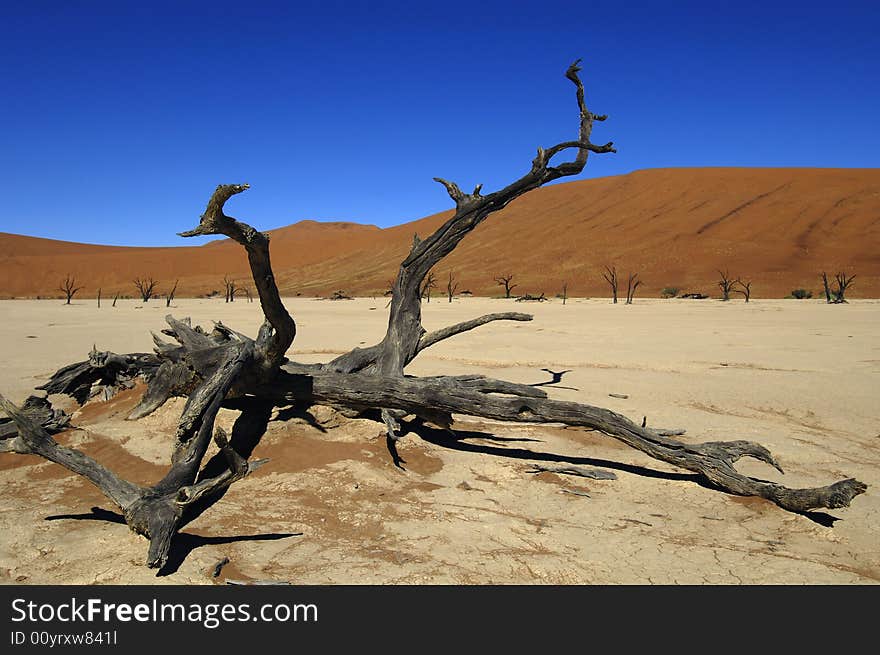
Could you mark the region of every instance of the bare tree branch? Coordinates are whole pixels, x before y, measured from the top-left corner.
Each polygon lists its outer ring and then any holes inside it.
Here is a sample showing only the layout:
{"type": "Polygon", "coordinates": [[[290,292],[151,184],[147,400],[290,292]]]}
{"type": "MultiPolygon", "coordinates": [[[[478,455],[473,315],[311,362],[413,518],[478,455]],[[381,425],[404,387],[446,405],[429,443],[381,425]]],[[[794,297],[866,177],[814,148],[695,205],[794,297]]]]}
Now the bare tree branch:
{"type": "Polygon", "coordinates": [[[228,199],[251,188],[248,184],[218,185],[212,195],[198,227],[179,234],[184,237],[220,234],[230,237],[245,247],[264,315],[275,331],[257,344],[257,351],[265,369],[270,370],[282,361],[296,334],[296,324],[282,303],[272,270],[269,254],[269,237],[246,224],[226,215],[223,210],[228,199]]]}
{"type": "Polygon", "coordinates": [[[68,274],[61,282],[58,289],[65,293],[66,297],[66,304],[71,304],[72,297],[80,290],[85,287],[80,286],[76,286],[77,282],[75,277],[70,274],[68,274]]]}

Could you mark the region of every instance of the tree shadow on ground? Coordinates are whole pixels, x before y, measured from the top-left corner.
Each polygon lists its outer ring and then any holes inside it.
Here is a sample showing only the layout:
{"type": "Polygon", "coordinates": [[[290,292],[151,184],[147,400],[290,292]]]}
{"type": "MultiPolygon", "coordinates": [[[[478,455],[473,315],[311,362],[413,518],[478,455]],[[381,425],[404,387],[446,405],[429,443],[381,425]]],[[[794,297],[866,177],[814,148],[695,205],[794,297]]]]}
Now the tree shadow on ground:
{"type": "MultiPolygon", "coordinates": [[[[650,478],[692,482],[704,488],[723,493],[729,496],[735,495],[716,486],[710,481],[697,473],[682,473],[661,471],[642,466],[589,457],[568,456],[554,453],[538,452],[522,448],[510,448],[481,443],[469,443],[467,439],[476,439],[492,441],[513,441],[487,432],[458,430],[453,431],[431,427],[418,418],[407,423],[407,429],[425,441],[441,447],[464,452],[470,452],[526,461],[538,461],[590,466],[615,470],[650,478]]],[[[831,527],[841,518],[819,511],[806,511],[796,513],[825,527],[831,527]]]]}
{"type": "MultiPolygon", "coordinates": [[[[273,541],[301,535],[304,533],[268,533],[248,535],[216,536],[205,536],[182,532],[175,534],[165,565],[156,573],[157,577],[164,577],[175,573],[193,550],[208,545],[219,545],[239,542],[258,541],[273,541]]],[[[89,513],[57,515],[45,517],[46,521],[63,520],[85,520],[102,521],[126,525],[125,519],[121,514],[95,506],[89,513]]]]}
{"type": "Polygon", "coordinates": [[[469,443],[468,439],[499,441],[503,439],[492,434],[479,431],[464,431],[457,430],[453,432],[429,426],[417,419],[408,423],[409,430],[425,441],[441,447],[459,451],[483,454],[518,460],[563,463],[591,466],[616,470],[646,477],[680,481],[690,481],[709,488],[707,482],[699,475],[692,473],[681,473],[661,471],[641,466],[590,457],[582,457],[535,451],[522,448],[502,447],[481,443],[469,443]]]}

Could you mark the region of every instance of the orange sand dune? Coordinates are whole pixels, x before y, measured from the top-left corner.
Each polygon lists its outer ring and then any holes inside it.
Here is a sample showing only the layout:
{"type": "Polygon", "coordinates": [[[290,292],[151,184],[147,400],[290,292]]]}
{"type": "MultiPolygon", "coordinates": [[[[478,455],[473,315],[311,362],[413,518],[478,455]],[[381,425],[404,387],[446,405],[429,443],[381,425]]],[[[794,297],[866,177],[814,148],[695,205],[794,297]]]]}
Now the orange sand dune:
{"type": "MultiPolygon", "coordinates": [[[[751,281],[754,297],[783,297],[796,287],[821,293],[820,271],[843,271],[858,276],[849,293],[852,297],[879,297],[880,289],[880,169],[782,169],[708,168],[643,170],[620,176],[556,184],[525,195],[478,227],[437,269],[438,294],[443,292],[449,272],[454,271],[460,287],[479,295],[497,295],[503,290],[492,281],[495,276],[512,272],[518,293],[557,295],[566,281],[570,296],[610,295],[601,273],[605,264],[615,264],[623,277],[632,270],[644,281],[638,295],[656,297],[667,286],[717,295],[718,268],[751,281]]],[[[94,297],[101,286],[103,296],[136,295],[132,278],[151,275],[160,281],[159,290],[166,293],[177,278],[179,297],[223,291],[223,275],[249,281],[246,258],[240,246],[224,240],[197,247],[139,248],[86,245],[0,233],[0,294],[4,297],[58,296],[59,280],[71,272],[84,287],[77,297],[94,297]]],[[[386,230],[357,224],[304,221],[271,232],[273,264],[283,295],[325,295],[340,288],[354,295],[382,294],[410,246],[414,232],[426,237],[452,214],[445,212],[386,230]]]]}

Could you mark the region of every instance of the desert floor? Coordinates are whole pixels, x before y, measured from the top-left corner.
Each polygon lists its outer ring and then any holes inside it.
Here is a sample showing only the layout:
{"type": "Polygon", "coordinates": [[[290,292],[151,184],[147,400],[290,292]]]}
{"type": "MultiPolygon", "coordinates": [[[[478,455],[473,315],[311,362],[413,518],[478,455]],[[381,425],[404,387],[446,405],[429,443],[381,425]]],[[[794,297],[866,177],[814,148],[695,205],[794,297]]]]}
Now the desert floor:
{"type": "MultiPolygon", "coordinates": [[[[0,583],[213,584],[229,579],[313,583],[738,584],[814,583],[859,584],[880,582],[880,428],[876,412],[880,371],[880,301],[858,300],[838,307],[811,301],[641,300],[630,307],[601,299],[516,303],[511,300],[468,298],[450,303],[436,297],[422,308],[428,330],[493,311],[517,310],[535,313],[531,323],[494,323],[442,343],[423,353],[407,370],[414,374],[478,373],[530,384],[550,379],[541,369],[571,370],[556,387],[545,387],[552,397],[608,407],[648,426],[687,429],[683,441],[746,439],[762,442],[780,459],[785,476],[754,460],[739,463],[743,472],[796,487],[818,486],[854,476],[870,486],[849,508],[803,515],[788,513],[761,499],[730,496],[701,485],[694,475],[654,460],[602,434],[551,426],[494,423],[458,417],[454,435],[437,429],[409,435],[399,443],[407,471],[392,466],[378,423],[346,419],[324,408],[314,410],[314,422],[273,420],[253,456],[271,458],[266,466],[232,487],[218,503],[185,527],[162,574],[143,566],[148,543],[113,518],[115,507],[85,480],[35,457],[0,453],[0,583]],[[569,463],[613,470],[618,480],[601,481],[528,471],[532,463],[569,463]],[[225,556],[230,560],[218,578],[211,578],[212,566],[225,556]]],[[[97,309],[94,301],[0,301],[0,392],[18,403],[60,366],[84,359],[91,347],[119,352],[149,351],[168,311],[209,327],[212,319],[253,335],[262,319],[257,302],[180,299],[172,304],[126,300],[97,309]]],[[[137,423],[122,420],[138,399],[137,388],[102,404],[94,401],[74,414],[75,429],[59,436],[135,482],[150,483],[162,476],[182,398],[137,423]]],[[[299,326],[290,359],[313,363],[382,338],[387,317],[384,298],[339,301],[293,298],[286,301],[299,326]]],[[[219,423],[230,428],[238,413],[222,409],[219,423]]],[[[76,409],[68,399],[52,396],[55,405],[76,409]]]]}

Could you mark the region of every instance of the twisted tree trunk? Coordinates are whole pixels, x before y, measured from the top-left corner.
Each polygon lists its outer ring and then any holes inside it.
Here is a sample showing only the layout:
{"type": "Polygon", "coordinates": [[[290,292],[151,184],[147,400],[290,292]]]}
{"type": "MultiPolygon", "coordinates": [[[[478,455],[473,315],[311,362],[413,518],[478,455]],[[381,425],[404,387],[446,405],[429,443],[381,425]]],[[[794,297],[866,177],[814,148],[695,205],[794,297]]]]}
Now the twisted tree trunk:
{"type": "Polygon", "coordinates": [[[386,334],[380,343],[351,351],[321,366],[291,363],[284,357],[296,334],[296,325],[281,301],[270,263],[268,236],[224,214],[223,205],[231,197],[248,189],[249,185],[218,185],[198,226],[180,236],[222,234],[240,243],[246,250],[265,320],[254,340],[218,323],[210,333],[168,315],[165,333],[177,342],[169,343],[154,335],[155,352],[124,355],[92,352],[88,360],[61,368],[42,388],[51,393],[67,393],[83,404],[99,385],[109,394],[138,376],[147,381],[147,392],[128,418],[135,419],[153,412],[172,396],[186,396],[187,401],[174,436],[169,470],[162,480],[147,488],[127,481],[82,452],[59,445],[49,433],[63,427],[63,418],[43,404],[20,410],[0,395],[0,405],[16,425],[0,423],[0,451],[37,454],[87,478],[121,509],[128,526],[149,539],[147,566],[163,567],[176,532],[197,509],[211,503],[224,489],[261,465],[264,460],[247,462],[213,423],[222,404],[245,394],[255,396],[268,406],[327,404],[367,413],[380,408],[392,454],[399,463],[394,446],[400,420],[409,414],[451,427],[453,413],[505,421],[566,424],[598,430],[662,461],[697,473],[723,492],[764,497],[791,511],[844,507],[867,487],[853,478],[812,489],[793,489],[740,474],[733,464],[747,455],[782,470],[765,447],[744,441],[687,444],[637,424],[607,409],[549,398],[541,388],[472,375],[416,378],[403,375],[405,368],[421,351],[442,340],[497,320],[529,321],[533,317],[519,313],[490,314],[427,334],[421,323],[420,293],[425,276],[478,224],[516,198],[555,179],[581,173],[589,154],[614,152],[611,142],[597,147],[589,141],[594,122],[606,119],[587,110],[577,61],[565,74],[575,84],[579,116],[579,139],[539,149],[528,173],[504,188],[484,196],[479,185],[470,194],[463,193],[455,183],[438,178],[456,204],[455,214],[425,241],[416,237],[392,287],[391,310],[386,334]],[[212,438],[227,462],[224,471],[202,463],[212,438]],[[551,166],[551,158],[567,149],[577,150],[573,161],[551,166]]]}

